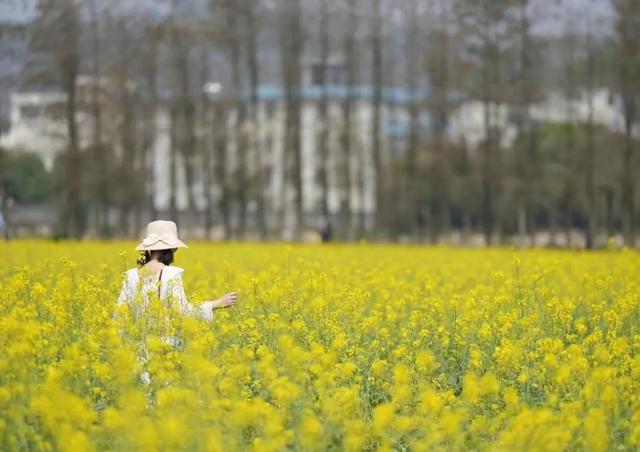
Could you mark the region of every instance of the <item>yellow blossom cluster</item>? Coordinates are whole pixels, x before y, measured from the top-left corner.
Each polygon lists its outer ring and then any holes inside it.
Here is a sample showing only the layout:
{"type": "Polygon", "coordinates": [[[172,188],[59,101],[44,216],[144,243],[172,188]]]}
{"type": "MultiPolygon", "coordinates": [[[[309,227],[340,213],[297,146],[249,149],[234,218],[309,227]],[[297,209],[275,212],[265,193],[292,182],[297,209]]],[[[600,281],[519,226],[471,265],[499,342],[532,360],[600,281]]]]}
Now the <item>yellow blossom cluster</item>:
{"type": "Polygon", "coordinates": [[[156,299],[142,317],[132,316],[128,306],[116,304],[123,271],[136,265],[131,243],[19,241],[1,244],[0,288],[0,450],[202,450],[504,450],[636,450],[640,449],[640,255],[630,250],[593,252],[498,249],[475,250],[432,247],[369,245],[194,244],[176,254],[176,265],[183,267],[186,293],[194,304],[233,290],[240,294],[236,307],[215,311],[213,322],[182,317],[156,299]],[[163,340],[166,335],[182,337],[178,347],[163,340]],[[148,360],[140,360],[141,343],[148,353],[148,360]],[[151,377],[148,384],[141,377],[144,371],[151,377]]]}

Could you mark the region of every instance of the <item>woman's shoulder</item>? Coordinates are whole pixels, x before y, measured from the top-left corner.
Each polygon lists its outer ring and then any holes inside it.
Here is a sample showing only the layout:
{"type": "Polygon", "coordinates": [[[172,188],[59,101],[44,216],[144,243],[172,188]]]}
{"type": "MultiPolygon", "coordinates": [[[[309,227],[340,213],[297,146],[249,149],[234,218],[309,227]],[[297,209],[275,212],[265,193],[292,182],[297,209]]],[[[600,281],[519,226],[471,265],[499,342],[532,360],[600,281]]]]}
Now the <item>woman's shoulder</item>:
{"type": "Polygon", "coordinates": [[[170,265],[171,266],[167,266],[163,267],[163,273],[162,278],[165,279],[171,279],[181,275],[184,271],[184,269],[176,266],[170,265]]]}
{"type": "Polygon", "coordinates": [[[138,272],[137,268],[132,268],[122,273],[122,280],[123,284],[128,284],[129,286],[133,286],[137,283],[138,277],[138,272]]]}
{"type": "MultiPolygon", "coordinates": [[[[174,266],[165,266],[162,270],[162,280],[169,280],[181,275],[184,271],[184,269],[180,267],[174,266]]],[[[140,273],[139,268],[131,268],[124,273],[125,278],[130,281],[136,281],[141,276],[140,273]]]]}
{"type": "Polygon", "coordinates": [[[127,278],[137,277],[138,275],[138,268],[132,268],[125,271],[124,274],[127,278]]]}

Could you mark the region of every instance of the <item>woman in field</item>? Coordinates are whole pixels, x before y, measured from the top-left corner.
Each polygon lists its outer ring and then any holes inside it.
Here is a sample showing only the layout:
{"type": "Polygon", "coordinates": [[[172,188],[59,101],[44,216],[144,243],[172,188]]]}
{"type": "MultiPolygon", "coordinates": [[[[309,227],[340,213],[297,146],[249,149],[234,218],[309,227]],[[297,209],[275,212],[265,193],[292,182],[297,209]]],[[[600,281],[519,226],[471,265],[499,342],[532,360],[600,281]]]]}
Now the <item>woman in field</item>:
{"type": "MultiPolygon", "coordinates": [[[[147,224],[147,235],[135,249],[142,252],[138,262],[138,267],[126,271],[118,299],[118,305],[128,304],[134,321],[143,320],[146,332],[168,331],[173,330],[170,326],[176,312],[183,316],[189,316],[206,320],[212,320],[214,310],[234,307],[237,301],[237,296],[235,292],[228,293],[215,300],[202,302],[194,306],[187,300],[182,279],[183,269],[172,265],[177,248],[187,248],[186,244],[178,238],[176,224],[171,221],[158,220],[147,224]]],[[[143,333],[137,340],[139,347],[139,359],[144,363],[150,359],[146,344],[147,334],[143,333]]],[[[165,341],[173,347],[180,347],[182,340],[176,335],[162,334],[165,341]]],[[[144,371],[142,378],[146,384],[150,381],[148,373],[144,371]]]]}
{"type": "Polygon", "coordinates": [[[136,294],[142,294],[145,299],[157,290],[158,297],[166,306],[177,303],[178,310],[184,315],[189,315],[209,320],[213,319],[213,310],[227,308],[234,306],[238,300],[235,292],[228,293],[213,301],[204,301],[196,307],[188,302],[183,286],[182,279],[183,269],[172,265],[177,248],[187,248],[186,244],[177,237],[177,225],[171,221],[159,220],[147,224],[147,235],[135,250],[144,251],[138,261],[138,268],[134,268],[127,271],[122,286],[118,302],[123,303],[128,302],[133,311],[134,316],[140,315],[150,300],[143,300],[142,307],[133,304],[136,294]]]}

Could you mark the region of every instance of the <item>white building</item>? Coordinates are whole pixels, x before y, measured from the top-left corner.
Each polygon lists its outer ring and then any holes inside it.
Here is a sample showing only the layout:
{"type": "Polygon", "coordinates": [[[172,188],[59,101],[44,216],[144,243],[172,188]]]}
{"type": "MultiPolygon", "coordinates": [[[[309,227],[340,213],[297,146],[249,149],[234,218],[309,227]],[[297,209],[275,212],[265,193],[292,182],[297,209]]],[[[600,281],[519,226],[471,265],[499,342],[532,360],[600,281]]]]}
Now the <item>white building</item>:
{"type": "MultiPolygon", "coordinates": [[[[342,75],[339,68],[335,68],[327,90],[328,103],[329,191],[328,201],[331,212],[336,213],[340,207],[341,174],[338,169],[342,166],[343,104],[348,95],[352,97],[351,178],[351,209],[355,212],[373,213],[375,188],[370,147],[372,114],[371,101],[372,91],[370,87],[360,86],[350,89],[337,83],[342,75]]],[[[67,131],[65,119],[65,94],[58,92],[16,92],[11,97],[11,128],[0,137],[0,146],[16,152],[25,151],[34,152],[41,157],[47,169],[51,169],[56,156],[65,150],[67,143],[67,131]]],[[[263,180],[267,185],[266,199],[271,210],[275,212],[292,212],[293,192],[291,182],[285,187],[284,155],[286,131],[284,93],[281,87],[264,85],[259,87],[258,132],[248,134],[258,138],[249,148],[250,163],[256,161],[255,154],[260,148],[263,165],[263,180]]],[[[319,100],[323,94],[321,87],[313,84],[312,71],[307,70],[304,78],[310,84],[303,86],[301,94],[301,132],[303,206],[308,213],[317,213],[321,193],[317,182],[318,158],[317,143],[322,124],[319,114],[319,100]]],[[[384,154],[389,154],[395,149],[402,149],[408,130],[409,119],[406,107],[412,95],[405,88],[385,87],[383,93],[381,140],[384,154]]],[[[165,101],[157,111],[156,122],[157,131],[153,145],[153,163],[155,179],[155,207],[160,211],[168,210],[171,196],[170,177],[171,144],[169,112],[165,101]]],[[[78,94],[79,106],[77,116],[80,144],[83,149],[91,144],[94,124],[90,109],[93,81],[87,76],[78,78],[78,94]]],[[[237,159],[235,136],[235,113],[230,108],[225,126],[227,139],[227,159],[231,178],[237,159]]],[[[199,211],[206,207],[203,162],[199,161],[196,165],[194,193],[196,207],[199,211]]],[[[187,193],[181,155],[176,156],[178,168],[176,202],[178,209],[183,211],[187,206],[187,193]]],[[[209,149],[212,147],[210,133],[214,126],[207,123],[204,131],[196,131],[209,149]]],[[[112,137],[117,137],[118,114],[113,113],[104,126],[112,128],[112,137]]],[[[254,173],[258,170],[254,165],[246,170],[254,173]]],[[[250,204],[248,210],[254,212],[257,206],[250,204]]],[[[117,112],[116,106],[107,107],[117,112]]],[[[117,154],[118,142],[114,143],[117,154]]],[[[248,123],[246,127],[257,127],[248,123]]]]}
{"type": "Polygon", "coordinates": [[[9,97],[19,84],[19,80],[28,52],[28,25],[36,18],[38,0],[0,0],[0,131],[4,130],[9,124],[9,97]]]}
{"type": "MultiPolygon", "coordinates": [[[[67,137],[66,112],[66,95],[59,91],[35,91],[25,92],[17,91],[10,94],[10,107],[9,111],[10,127],[6,132],[0,135],[0,146],[11,151],[20,152],[29,152],[37,154],[42,160],[46,169],[51,170],[56,156],[66,149],[68,141],[67,137]]],[[[93,79],[88,76],[80,76],[77,81],[78,110],[76,116],[78,127],[80,146],[85,147],[91,143],[93,128],[93,119],[87,108],[93,93],[93,79]]],[[[114,126],[113,122],[105,121],[107,130],[114,126]]]]}
{"type": "MultiPolygon", "coordinates": [[[[541,101],[533,104],[531,108],[531,119],[541,122],[554,122],[561,123],[571,120],[577,123],[587,123],[589,116],[589,101],[587,92],[583,92],[575,99],[570,102],[562,92],[554,91],[541,101]]],[[[450,136],[457,141],[463,141],[472,149],[477,147],[485,138],[484,115],[484,107],[481,101],[472,100],[464,103],[457,108],[450,118],[450,136]]],[[[603,126],[615,132],[624,133],[624,118],[619,97],[615,96],[606,88],[595,90],[592,96],[593,120],[595,124],[603,126]]],[[[508,149],[517,137],[517,128],[510,119],[510,106],[502,104],[498,105],[493,104],[491,108],[492,119],[502,132],[501,137],[501,146],[508,149]]],[[[636,124],[634,134],[640,137],[640,129],[636,124]]]]}
{"type": "Polygon", "coordinates": [[[10,128],[6,134],[0,136],[0,146],[16,152],[22,151],[35,153],[41,158],[47,170],[51,170],[55,157],[65,148],[67,141],[67,131],[63,116],[66,97],[63,93],[55,92],[31,92],[29,93],[13,93],[10,97],[10,128]]]}
{"type": "MultiPolygon", "coordinates": [[[[255,153],[260,148],[264,174],[267,186],[266,198],[272,211],[277,212],[282,210],[293,213],[292,209],[294,194],[291,180],[285,187],[284,151],[286,130],[284,94],[281,87],[264,85],[259,88],[258,128],[256,141],[250,145],[248,173],[257,173],[255,153]]],[[[367,87],[356,87],[353,91],[351,153],[351,211],[372,215],[374,211],[374,170],[370,154],[372,121],[371,92],[367,87]]],[[[311,214],[318,213],[321,191],[317,176],[319,161],[318,139],[323,126],[319,110],[321,87],[307,86],[302,89],[301,116],[301,135],[303,206],[305,211],[311,214]]],[[[328,87],[328,145],[329,151],[328,174],[329,189],[328,200],[330,212],[337,213],[340,208],[340,197],[343,177],[340,168],[342,164],[343,104],[347,91],[345,86],[333,85],[328,87]]],[[[385,88],[385,100],[381,108],[383,154],[390,155],[394,149],[402,148],[408,132],[407,91],[401,88],[385,88]]],[[[155,143],[156,207],[160,210],[168,209],[171,195],[168,183],[170,167],[171,143],[169,132],[170,123],[167,110],[162,110],[158,116],[158,132],[155,143]]],[[[238,163],[234,131],[236,116],[232,110],[227,118],[227,156],[230,174],[238,163]]],[[[184,210],[188,204],[183,172],[178,173],[177,207],[184,210]]],[[[195,186],[196,205],[203,210],[206,204],[202,183],[195,186]]],[[[195,175],[198,181],[205,177],[202,173],[195,175]]],[[[249,204],[249,211],[255,210],[258,206],[249,204]]],[[[182,167],[182,159],[178,154],[178,166],[182,167]]],[[[196,167],[201,170],[204,166],[201,161],[196,167]]],[[[247,127],[252,128],[257,125],[247,123],[247,127]]]]}

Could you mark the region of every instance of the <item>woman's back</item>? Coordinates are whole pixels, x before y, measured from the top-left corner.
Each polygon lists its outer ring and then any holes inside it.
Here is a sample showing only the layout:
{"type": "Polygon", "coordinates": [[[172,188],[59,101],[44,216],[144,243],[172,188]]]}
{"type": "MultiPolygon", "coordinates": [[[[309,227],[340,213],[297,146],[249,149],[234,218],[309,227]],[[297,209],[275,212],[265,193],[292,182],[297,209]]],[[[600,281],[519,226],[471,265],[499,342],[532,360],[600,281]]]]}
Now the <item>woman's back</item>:
{"type": "Polygon", "coordinates": [[[159,299],[166,308],[177,307],[184,314],[193,314],[193,307],[188,303],[182,282],[183,269],[175,266],[164,266],[160,263],[159,270],[155,271],[153,267],[149,268],[145,266],[128,270],[125,274],[118,302],[123,303],[128,303],[136,318],[147,310],[151,301],[155,298],[159,299]]]}

